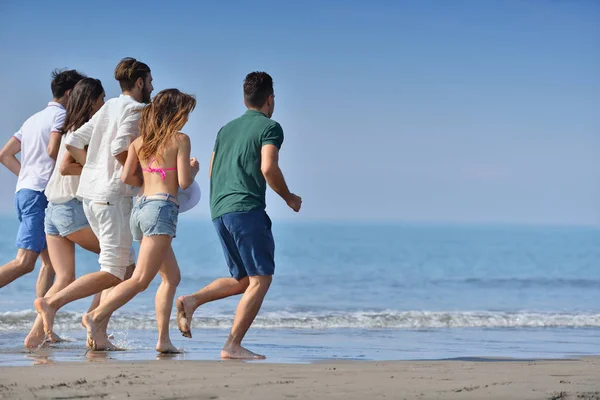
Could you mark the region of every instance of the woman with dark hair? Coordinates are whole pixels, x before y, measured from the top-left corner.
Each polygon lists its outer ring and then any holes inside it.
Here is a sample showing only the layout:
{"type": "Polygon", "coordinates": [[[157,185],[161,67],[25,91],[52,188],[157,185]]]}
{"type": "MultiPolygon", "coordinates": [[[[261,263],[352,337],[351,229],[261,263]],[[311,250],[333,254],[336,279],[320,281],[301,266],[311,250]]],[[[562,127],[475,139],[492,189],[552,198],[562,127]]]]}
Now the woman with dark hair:
{"type": "MultiPolygon", "coordinates": [[[[100,80],[91,78],[84,78],[76,84],[71,93],[67,104],[65,121],[61,130],[62,137],[57,158],[57,164],[46,187],[45,194],[49,201],[44,222],[48,251],[56,273],[54,284],[45,295],[49,296],[68,286],[75,278],[75,244],[94,253],[99,253],[100,249],[98,239],[90,227],[83,210],[82,201],[76,196],[82,167],[67,152],[64,138],[71,132],[79,128],[91,119],[94,114],[103,106],[105,93],[100,80]]],[[[32,348],[40,346],[46,340],[41,316],[38,315],[34,324],[24,343],[25,347],[32,348]]]]}

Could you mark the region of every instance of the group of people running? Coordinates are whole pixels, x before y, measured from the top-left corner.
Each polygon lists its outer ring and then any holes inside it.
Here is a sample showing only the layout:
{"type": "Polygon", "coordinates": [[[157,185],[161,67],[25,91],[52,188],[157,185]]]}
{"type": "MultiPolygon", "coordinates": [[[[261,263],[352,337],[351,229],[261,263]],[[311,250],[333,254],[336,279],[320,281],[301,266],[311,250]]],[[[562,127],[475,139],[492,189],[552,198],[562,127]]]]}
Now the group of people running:
{"type": "MultiPolygon", "coordinates": [[[[106,101],[102,83],[75,70],[54,71],[51,86],[53,98],[46,108],[30,117],[0,151],[0,162],[18,177],[14,204],[20,223],[16,240],[17,256],[0,268],[0,288],[34,270],[37,259],[41,258],[42,266],[37,281],[34,305],[38,315],[24,342],[27,349],[62,340],[54,332],[54,318],[60,308],[78,299],[94,296],[89,309],[81,318],[87,332],[87,347],[93,350],[120,350],[110,340],[106,330],[112,313],[148,287],[158,273],[161,278],[155,300],[158,339],[156,350],[162,353],[180,353],[170,340],[169,323],[181,272],[171,245],[176,233],[179,210],[178,194],[192,185],[199,170],[199,162],[191,156],[191,142],[189,136],[181,132],[196,104],[195,97],[175,89],[162,90],[152,100],[153,80],[149,65],[132,58],[123,58],[116,67],[114,74],[122,90],[121,96],[106,101]],[[75,279],[75,244],[99,255],[100,270],[75,279]],[[132,244],[134,239],[141,242],[137,262],[132,244]]],[[[279,153],[284,137],[282,127],[271,119],[275,104],[272,78],[266,72],[252,72],[245,77],[243,88],[246,112],[221,128],[217,135],[209,169],[211,218],[223,249],[230,276],[218,279],[195,293],[179,297],[176,301],[178,327],[183,336],[191,338],[191,319],[196,309],[207,302],[242,294],[230,334],[221,352],[221,358],[257,359],[265,357],[242,347],[242,341],[260,309],[274,275],[274,241],[265,201],[267,183],[296,213],[301,209],[302,199],[289,191],[278,163],[279,153]]]]}

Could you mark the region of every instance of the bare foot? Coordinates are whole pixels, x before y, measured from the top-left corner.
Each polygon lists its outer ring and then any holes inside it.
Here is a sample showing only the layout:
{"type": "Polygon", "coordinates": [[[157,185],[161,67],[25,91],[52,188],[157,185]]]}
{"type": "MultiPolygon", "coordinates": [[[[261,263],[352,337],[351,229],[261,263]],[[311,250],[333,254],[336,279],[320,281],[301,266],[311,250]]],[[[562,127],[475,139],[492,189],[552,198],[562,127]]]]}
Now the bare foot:
{"type": "Polygon", "coordinates": [[[106,331],[106,325],[105,327],[104,325],[102,330],[98,332],[98,334],[104,337],[108,340],[112,340],[114,339],[114,335],[112,334],[109,335],[106,331]]]}
{"type": "MultiPolygon", "coordinates": [[[[107,339],[112,340],[114,339],[114,335],[113,334],[109,334],[105,332],[104,335],[107,339]]],[[[82,320],[82,325],[85,329],[85,326],[82,320]]]]}
{"type": "Polygon", "coordinates": [[[24,347],[30,349],[34,349],[39,348],[45,343],[46,339],[46,335],[44,334],[38,335],[40,334],[35,334],[31,331],[27,336],[24,341],[24,347]]]}
{"type": "Polygon", "coordinates": [[[165,341],[161,341],[159,340],[156,347],[156,351],[163,354],[176,354],[183,353],[183,351],[179,349],[178,349],[172,344],[170,340],[165,341]]]}
{"type": "Polygon", "coordinates": [[[55,309],[49,305],[45,298],[37,298],[34,302],[34,306],[38,312],[42,317],[44,328],[45,333],[52,339],[52,333],[54,318],[56,313],[56,309],[55,309]]]}
{"type": "Polygon", "coordinates": [[[99,340],[95,341],[95,347],[97,347],[93,350],[100,351],[124,351],[125,349],[119,347],[111,342],[106,335],[101,335],[99,340]]]}
{"type": "Polygon", "coordinates": [[[51,332],[51,333],[48,339],[49,339],[50,342],[55,343],[59,343],[64,342],[66,341],[59,336],[53,332],[51,332]]]}
{"type": "Polygon", "coordinates": [[[95,322],[93,320],[89,313],[85,313],[82,318],[82,324],[86,327],[87,333],[86,346],[92,350],[105,350],[97,348],[97,343],[104,344],[107,340],[105,336],[98,334],[98,324],[95,322]]]}
{"type": "Polygon", "coordinates": [[[266,356],[254,353],[248,350],[241,346],[231,346],[229,347],[224,347],[221,353],[221,359],[253,359],[255,360],[260,359],[266,359],[266,356]]]}
{"type": "Polygon", "coordinates": [[[188,338],[192,338],[191,327],[191,319],[193,315],[195,309],[192,296],[180,296],[176,301],[177,314],[176,316],[178,327],[183,336],[188,338]]]}

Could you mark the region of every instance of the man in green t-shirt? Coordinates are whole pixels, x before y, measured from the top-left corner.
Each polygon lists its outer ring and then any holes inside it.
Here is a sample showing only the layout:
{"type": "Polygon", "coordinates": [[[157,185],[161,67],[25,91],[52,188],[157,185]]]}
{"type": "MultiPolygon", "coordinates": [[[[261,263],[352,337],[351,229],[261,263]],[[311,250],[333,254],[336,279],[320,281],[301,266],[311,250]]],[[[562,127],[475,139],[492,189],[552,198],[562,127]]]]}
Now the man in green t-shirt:
{"type": "Polygon", "coordinates": [[[218,279],[196,293],[177,299],[177,317],[179,329],[185,337],[191,337],[191,318],[197,307],[208,302],[244,293],[239,303],[230,335],[221,352],[221,358],[250,359],[262,359],[266,358],[242,347],[241,343],[257,314],[271,283],[275,268],[274,257],[274,242],[271,230],[271,221],[265,211],[266,206],[265,197],[267,184],[286,201],[287,205],[296,212],[300,210],[302,201],[300,197],[290,192],[278,164],[279,151],[284,138],[282,127],[271,119],[275,104],[272,78],[266,72],[252,72],[246,76],[244,83],[244,102],[248,110],[240,117],[228,123],[218,132],[210,166],[210,200],[211,216],[222,246],[231,277],[218,279]]]}

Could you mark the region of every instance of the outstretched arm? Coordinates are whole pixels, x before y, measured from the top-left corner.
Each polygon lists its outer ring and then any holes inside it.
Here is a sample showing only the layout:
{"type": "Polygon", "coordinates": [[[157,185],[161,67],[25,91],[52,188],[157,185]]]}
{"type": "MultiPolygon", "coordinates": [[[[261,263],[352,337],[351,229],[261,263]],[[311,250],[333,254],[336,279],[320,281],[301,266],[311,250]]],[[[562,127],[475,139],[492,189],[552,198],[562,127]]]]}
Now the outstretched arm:
{"type": "Polygon", "coordinates": [[[8,141],[5,145],[0,151],[0,162],[12,172],[18,176],[20,172],[21,165],[20,161],[16,158],[16,154],[18,154],[21,150],[21,142],[17,138],[13,136],[8,141]]]}

